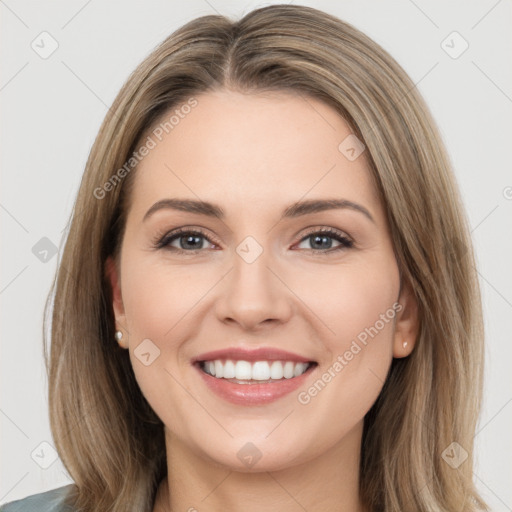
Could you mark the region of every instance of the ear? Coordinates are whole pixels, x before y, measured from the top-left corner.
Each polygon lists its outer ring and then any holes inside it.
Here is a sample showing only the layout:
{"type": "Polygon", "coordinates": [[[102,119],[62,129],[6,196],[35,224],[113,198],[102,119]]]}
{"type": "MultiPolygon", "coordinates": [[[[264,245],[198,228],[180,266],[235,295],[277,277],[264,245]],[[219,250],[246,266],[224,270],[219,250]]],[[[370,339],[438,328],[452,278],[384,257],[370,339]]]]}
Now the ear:
{"type": "Polygon", "coordinates": [[[412,351],[416,343],[419,330],[419,317],[417,300],[413,291],[412,287],[408,281],[404,280],[402,288],[398,300],[400,306],[396,308],[397,313],[396,318],[393,351],[393,357],[398,358],[407,357],[412,351]]]}
{"type": "Polygon", "coordinates": [[[119,345],[124,348],[128,348],[128,344],[127,340],[128,334],[126,327],[126,319],[120,286],[119,271],[115,261],[110,255],[105,262],[105,273],[107,280],[110,284],[111,290],[112,304],[115,318],[116,330],[121,331],[123,335],[122,339],[118,341],[119,345]]]}

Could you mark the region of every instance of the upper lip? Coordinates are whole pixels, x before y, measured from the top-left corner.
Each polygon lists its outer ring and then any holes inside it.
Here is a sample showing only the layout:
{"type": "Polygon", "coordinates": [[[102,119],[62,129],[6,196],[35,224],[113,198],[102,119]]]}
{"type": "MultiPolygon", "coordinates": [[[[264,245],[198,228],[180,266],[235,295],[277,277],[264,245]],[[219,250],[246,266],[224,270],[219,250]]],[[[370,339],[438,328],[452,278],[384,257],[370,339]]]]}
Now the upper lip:
{"type": "Polygon", "coordinates": [[[241,360],[251,362],[270,360],[273,361],[287,361],[302,362],[306,363],[310,362],[314,362],[313,360],[294,353],[269,347],[261,347],[254,349],[231,347],[233,348],[221,349],[204,353],[194,358],[193,362],[207,361],[223,359],[241,360]]]}

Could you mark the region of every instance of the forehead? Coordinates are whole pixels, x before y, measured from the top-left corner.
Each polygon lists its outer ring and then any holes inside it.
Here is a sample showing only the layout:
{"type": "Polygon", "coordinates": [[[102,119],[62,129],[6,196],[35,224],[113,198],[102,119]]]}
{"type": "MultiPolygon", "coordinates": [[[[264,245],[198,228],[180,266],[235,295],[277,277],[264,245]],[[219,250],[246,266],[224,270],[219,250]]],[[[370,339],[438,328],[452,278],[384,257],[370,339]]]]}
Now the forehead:
{"type": "Polygon", "coordinates": [[[377,216],[378,200],[367,166],[364,152],[356,159],[349,159],[343,151],[348,137],[354,137],[349,126],[335,110],[317,99],[288,92],[256,93],[246,94],[228,91],[216,91],[195,96],[191,108],[172,107],[148,133],[152,148],[139,164],[135,174],[131,209],[140,216],[157,200],[168,197],[192,198],[215,202],[222,202],[228,215],[259,207],[269,209],[274,205],[281,211],[282,207],[299,200],[329,196],[364,201],[377,216]]]}

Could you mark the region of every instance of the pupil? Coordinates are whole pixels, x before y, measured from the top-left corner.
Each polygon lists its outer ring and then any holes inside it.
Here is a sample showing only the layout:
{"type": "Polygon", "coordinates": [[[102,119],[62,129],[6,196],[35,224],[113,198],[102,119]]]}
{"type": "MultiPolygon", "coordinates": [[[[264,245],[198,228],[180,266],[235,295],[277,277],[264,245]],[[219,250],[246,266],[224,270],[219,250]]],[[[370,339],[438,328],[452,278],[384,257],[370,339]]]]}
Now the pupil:
{"type": "Polygon", "coordinates": [[[311,237],[314,241],[312,245],[314,246],[319,240],[321,246],[322,242],[327,241],[327,245],[319,248],[330,248],[332,245],[332,240],[329,236],[323,235],[314,235],[311,237]]]}
{"type": "MultiPolygon", "coordinates": [[[[196,240],[194,241],[199,242],[195,244],[201,246],[200,241],[201,237],[196,235],[188,235],[190,236],[185,236],[181,237],[182,242],[184,239],[185,241],[185,245],[190,243],[190,241],[196,240]]],[[[190,248],[194,249],[197,248],[193,246],[190,248]]],[[[185,247],[188,248],[190,247],[185,247]]]]}

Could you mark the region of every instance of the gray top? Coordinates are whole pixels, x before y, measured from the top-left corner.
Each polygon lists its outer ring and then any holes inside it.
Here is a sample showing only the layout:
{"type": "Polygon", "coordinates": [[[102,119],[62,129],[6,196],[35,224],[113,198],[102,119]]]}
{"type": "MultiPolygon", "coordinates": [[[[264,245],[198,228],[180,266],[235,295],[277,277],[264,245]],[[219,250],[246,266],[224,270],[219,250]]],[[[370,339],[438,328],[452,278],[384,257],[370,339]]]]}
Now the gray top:
{"type": "Polygon", "coordinates": [[[74,509],[64,505],[64,500],[67,493],[73,488],[75,484],[70,484],[45,492],[32,495],[0,506],[0,512],[74,512],[74,509]]]}

